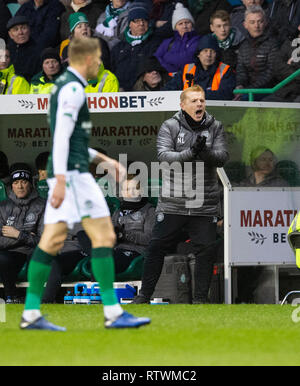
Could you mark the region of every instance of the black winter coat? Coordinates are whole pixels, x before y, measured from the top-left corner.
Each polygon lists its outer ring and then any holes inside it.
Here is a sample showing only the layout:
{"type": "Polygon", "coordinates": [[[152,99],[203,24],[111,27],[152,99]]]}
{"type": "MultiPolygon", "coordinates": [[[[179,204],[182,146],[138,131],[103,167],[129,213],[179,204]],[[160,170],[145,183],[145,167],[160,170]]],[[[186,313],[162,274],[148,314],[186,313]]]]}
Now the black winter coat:
{"type": "Polygon", "coordinates": [[[45,200],[39,197],[36,191],[31,192],[28,198],[22,199],[18,199],[11,190],[8,194],[8,199],[0,202],[0,227],[7,225],[12,226],[19,230],[20,232],[18,239],[2,236],[2,231],[0,234],[0,249],[3,250],[17,251],[23,253],[31,253],[39,241],[43,228],[43,220],[45,205],[45,200]]]}
{"type": "Polygon", "coordinates": [[[5,3],[3,0],[0,0],[0,38],[4,39],[6,41],[8,36],[6,27],[8,20],[12,17],[10,12],[5,3]]]}
{"type": "Polygon", "coordinates": [[[111,64],[112,72],[115,74],[119,81],[120,87],[125,91],[132,91],[134,85],[137,79],[138,73],[141,63],[145,61],[145,58],[152,56],[158,47],[162,40],[154,35],[150,35],[149,37],[140,44],[133,46],[125,41],[121,41],[116,45],[113,48],[111,52],[111,64]]]}
{"type": "Polygon", "coordinates": [[[30,0],[22,5],[17,12],[16,15],[21,15],[27,17],[30,23],[31,36],[36,42],[40,49],[41,50],[48,47],[55,47],[60,41],[59,36],[60,16],[65,9],[63,5],[57,0],[45,0],[43,5],[36,10],[34,0],[30,0]]]}
{"type": "Polygon", "coordinates": [[[32,76],[36,74],[42,70],[41,60],[40,55],[39,47],[38,47],[33,39],[31,39],[26,43],[19,45],[10,39],[9,38],[8,47],[10,52],[10,56],[11,62],[14,66],[16,75],[24,76],[29,83],[32,77],[32,76]]]}
{"type": "Polygon", "coordinates": [[[236,82],[237,86],[241,85],[245,88],[268,88],[274,86],[274,65],[278,52],[278,43],[274,38],[270,37],[267,32],[257,38],[253,38],[247,33],[246,38],[241,45],[239,49],[236,76],[236,82]]]}

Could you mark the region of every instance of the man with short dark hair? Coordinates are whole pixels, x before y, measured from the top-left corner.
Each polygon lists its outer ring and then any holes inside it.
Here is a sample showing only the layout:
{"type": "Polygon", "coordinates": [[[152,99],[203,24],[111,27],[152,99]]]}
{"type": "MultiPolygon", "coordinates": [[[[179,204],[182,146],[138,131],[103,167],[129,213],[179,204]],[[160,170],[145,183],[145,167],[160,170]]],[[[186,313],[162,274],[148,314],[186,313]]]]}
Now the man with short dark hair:
{"type": "MultiPolygon", "coordinates": [[[[269,88],[274,86],[274,72],[273,68],[278,52],[278,42],[272,37],[268,33],[265,14],[263,9],[259,6],[250,6],[246,11],[244,25],[247,31],[246,39],[244,40],[239,49],[237,68],[237,88],[269,88]]],[[[235,96],[235,100],[241,99],[248,99],[247,93],[243,97],[240,95],[235,96]]],[[[265,94],[256,94],[254,99],[259,100],[265,96],[265,94]]]]}

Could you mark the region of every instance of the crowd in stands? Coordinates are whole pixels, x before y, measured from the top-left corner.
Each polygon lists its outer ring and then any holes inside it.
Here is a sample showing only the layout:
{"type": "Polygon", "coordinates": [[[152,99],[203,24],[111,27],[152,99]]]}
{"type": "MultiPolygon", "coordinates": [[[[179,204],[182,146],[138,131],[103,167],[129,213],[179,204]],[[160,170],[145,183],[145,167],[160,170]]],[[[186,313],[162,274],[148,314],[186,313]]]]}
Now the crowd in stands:
{"type": "MultiPolygon", "coordinates": [[[[102,48],[102,62],[97,79],[90,79],[85,92],[151,91],[181,90],[193,84],[200,84],[205,91],[207,100],[247,100],[249,95],[233,93],[234,89],[255,88],[272,88],[299,68],[297,50],[297,41],[300,24],[300,0],[110,0],[0,0],[0,37],[6,41],[6,50],[0,57],[0,94],[49,93],[55,80],[68,65],[68,44],[72,38],[98,37],[102,48]]],[[[255,100],[294,102],[299,100],[298,86],[299,78],[297,77],[274,94],[255,94],[255,100]]]]}

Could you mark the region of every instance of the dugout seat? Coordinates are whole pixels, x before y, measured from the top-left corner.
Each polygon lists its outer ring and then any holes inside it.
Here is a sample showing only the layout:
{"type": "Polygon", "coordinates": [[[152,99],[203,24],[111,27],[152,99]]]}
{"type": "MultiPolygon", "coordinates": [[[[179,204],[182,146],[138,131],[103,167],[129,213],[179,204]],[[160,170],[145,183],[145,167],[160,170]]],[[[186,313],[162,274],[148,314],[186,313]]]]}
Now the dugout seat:
{"type": "Polygon", "coordinates": [[[6,199],[7,199],[6,187],[5,186],[4,182],[0,180],[0,201],[2,201],[6,199]]]}
{"type": "MultiPolygon", "coordinates": [[[[141,280],[142,274],[143,272],[144,258],[141,254],[133,260],[125,271],[121,273],[116,274],[115,281],[120,282],[134,280],[141,280]]],[[[90,259],[88,257],[83,263],[81,269],[84,276],[86,280],[91,280],[92,278],[90,259]]]]}
{"type": "Polygon", "coordinates": [[[72,282],[84,280],[86,279],[86,277],[83,272],[82,269],[83,263],[84,265],[86,261],[90,259],[89,257],[85,257],[79,261],[76,266],[70,274],[66,275],[62,278],[62,282],[64,283],[68,282],[72,282]]]}
{"type": "Polygon", "coordinates": [[[17,278],[17,282],[26,282],[27,280],[28,265],[28,261],[27,263],[26,261],[19,273],[17,278]]]}

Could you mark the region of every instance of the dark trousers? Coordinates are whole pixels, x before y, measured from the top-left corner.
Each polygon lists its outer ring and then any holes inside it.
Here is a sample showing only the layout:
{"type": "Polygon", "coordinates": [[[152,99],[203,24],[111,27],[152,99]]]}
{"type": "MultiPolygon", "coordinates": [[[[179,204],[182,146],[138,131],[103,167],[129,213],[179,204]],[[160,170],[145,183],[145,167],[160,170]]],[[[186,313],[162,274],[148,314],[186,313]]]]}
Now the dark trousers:
{"type": "Polygon", "coordinates": [[[165,256],[173,252],[183,232],[186,232],[189,238],[195,258],[195,270],[194,274],[195,288],[195,299],[207,302],[207,298],[211,280],[213,269],[216,235],[216,224],[213,220],[213,217],[197,216],[187,216],[168,214],[164,214],[163,219],[158,216],[159,222],[157,220],[153,229],[151,241],[147,249],[142,280],[141,294],[147,297],[151,297],[161,273],[165,256]]]}
{"type": "Polygon", "coordinates": [[[6,251],[2,250],[0,253],[0,277],[4,287],[5,297],[16,297],[17,295],[16,283],[18,275],[26,261],[29,256],[23,253],[12,251],[6,251]]]}
{"type": "Polygon", "coordinates": [[[69,252],[65,252],[60,255],[57,255],[53,260],[51,270],[49,275],[44,293],[42,303],[51,303],[55,302],[57,296],[62,284],[63,276],[70,274],[74,269],[80,260],[84,258],[84,255],[79,251],[71,251],[69,252]]]}

